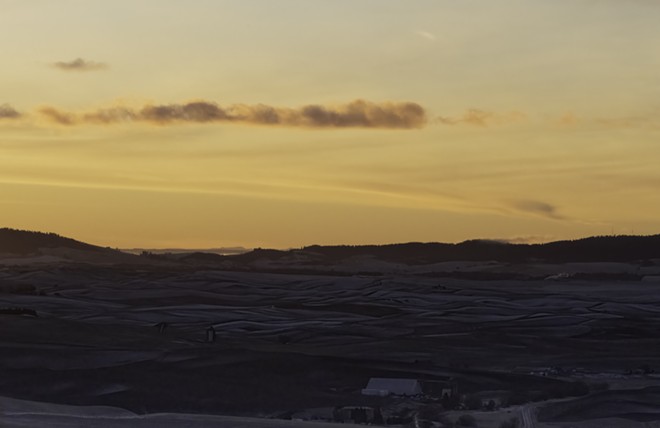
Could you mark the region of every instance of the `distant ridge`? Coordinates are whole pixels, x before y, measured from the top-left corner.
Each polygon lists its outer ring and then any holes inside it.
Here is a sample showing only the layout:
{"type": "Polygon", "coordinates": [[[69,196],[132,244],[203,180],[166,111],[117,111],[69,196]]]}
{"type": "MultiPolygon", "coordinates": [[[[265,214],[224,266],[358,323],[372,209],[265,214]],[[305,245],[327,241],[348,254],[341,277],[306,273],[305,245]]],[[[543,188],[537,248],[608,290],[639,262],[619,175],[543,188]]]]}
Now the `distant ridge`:
{"type": "Polygon", "coordinates": [[[490,240],[470,240],[455,244],[445,243],[408,243],[383,245],[329,246],[312,245],[295,250],[282,251],[259,249],[240,255],[232,256],[232,260],[239,260],[247,262],[262,258],[281,258],[296,254],[309,256],[325,263],[330,263],[351,257],[370,256],[386,261],[409,264],[424,264],[453,261],[493,261],[515,263],[617,262],[626,262],[660,258],[660,235],[642,236],[599,236],[573,240],[559,241],[541,244],[515,244],[490,240]]]}
{"type": "MultiPolygon", "coordinates": [[[[290,250],[256,249],[242,254],[226,255],[199,252],[175,254],[147,254],[149,259],[174,261],[184,263],[221,263],[229,260],[236,269],[260,260],[280,261],[285,264],[292,263],[330,265],[339,261],[356,257],[369,257],[388,262],[417,265],[455,261],[493,261],[505,263],[557,263],[580,262],[627,262],[660,259],[660,235],[640,236],[621,235],[617,236],[600,236],[538,244],[516,244],[490,240],[471,240],[458,243],[421,243],[417,242],[381,245],[347,245],[327,246],[315,245],[290,250]]],[[[37,255],[41,249],[62,248],[98,253],[128,254],[78,241],[55,234],[4,228],[0,228],[0,254],[37,255]]]]}
{"type": "Polygon", "coordinates": [[[600,236],[538,244],[515,244],[490,240],[470,240],[455,244],[441,243],[414,243],[361,246],[312,246],[303,248],[303,250],[322,254],[329,258],[342,258],[366,254],[370,254],[384,260],[412,263],[429,263],[447,261],[493,261],[519,263],[536,261],[549,263],[572,262],[620,262],[660,258],[660,235],[642,236],[600,236]]]}
{"type": "Polygon", "coordinates": [[[27,255],[39,253],[40,249],[49,248],[62,248],[95,252],[105,252],[109,251],[108,249],[78,241],[73,239],[60,236],[54,233],[47,233],[30,231],[7,228],[0,228],[0,253],[20,255],[27,255]]]}

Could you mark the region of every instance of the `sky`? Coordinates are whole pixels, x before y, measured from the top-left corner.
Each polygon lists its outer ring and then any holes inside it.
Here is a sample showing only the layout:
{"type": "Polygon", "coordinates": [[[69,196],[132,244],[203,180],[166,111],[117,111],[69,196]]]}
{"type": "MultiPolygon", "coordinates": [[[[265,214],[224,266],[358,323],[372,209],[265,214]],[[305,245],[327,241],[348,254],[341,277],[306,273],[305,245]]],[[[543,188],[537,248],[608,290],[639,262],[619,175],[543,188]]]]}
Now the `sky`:
{"type": "Polygon", "coordinates": [[[418,241],[457,242],[473,238],[539,242],[596,235],[660,233],[660,25],[660,2],[639,0],[330,0],[113,0],[0,0],[0,53],[0,226],[52,232],[107,247],[194,248],[233,246],[287,248],[316,244],[376,244],[418,241]]]}

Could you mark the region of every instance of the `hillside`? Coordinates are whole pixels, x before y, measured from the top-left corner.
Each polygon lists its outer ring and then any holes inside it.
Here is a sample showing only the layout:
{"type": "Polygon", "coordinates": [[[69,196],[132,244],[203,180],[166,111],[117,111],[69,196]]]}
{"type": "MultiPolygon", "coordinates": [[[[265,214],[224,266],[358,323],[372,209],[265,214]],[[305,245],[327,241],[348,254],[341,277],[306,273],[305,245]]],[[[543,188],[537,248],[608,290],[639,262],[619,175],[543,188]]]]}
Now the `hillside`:
{"type": "Polygon", "coordinates": [[[409,264],[423,264],[454,261],[494,261],[510,263],[526,263],[530,262],[553,263],[580,262],[629,262],[660,258],[660,234],[650,236],[601,236],[569,241],[559,241],[542,244],[517,244],[488,240],[471,240],[455,244],[443,243],[409,243],[385,245],[345,246],[311,246],[296,250],[277,252],[273,250],[258,250],[242,255],[235,256],[236,260],[253,260],[258,257],[282,257],[293,254],[306,254],[323,259],[327,263],[347,258],[368,255],[385,261],[409,264]]]}
{"type": "Polygon", "coordinates": [[[92,252],[103,252],[108,251],[108,249],[92,245],[57,235],[53,233],[46,233],[13,229],[3,227],[0,231],[0,254],[25,255],[39,254],[42,249],[55,248],[63,248],[73,250],[92,252]]]}
{"type": "Polygon", "coordinates": [[[302,250],[322,254],[329,259],[335,259],[370,254],[384,260],[415,264],[454,261],[494,261],[514,263],[538,261],[548,263],[583,262],[626,262],[647,259],[660,258],[660,234],[650,236],[600,236],[568,241],[559,241],[542,244],[512,244],[498,241],[482,240],[472,240],[455,244],[433,243],[415,243],[384,245],[352,246],[312,246],[302,250]]]}
{"type": "Polygon", "coordinates": [[[403,265],[411,267],[453,262],[496,263],[503,265],[586,263],[633,263],[639,265],[656,265],[655,261],[660,260],[660,235],[644,236],[601,236],[569,241],[559,241],[541,244],[517,244],[488,240],[472,240],[454,244],[448,243],[407,243],[383,245],[335,246],[325,246],[315,245],[293,250],[257,249],[241,254],[223,255],[203,252],[155,254],[149,253],[139,256],[88,244],[55,234],[2,228],[0,232],[0,254],[21,256],[50,255],[61,256],[66,253],[67,257],[79,259],[82,253],[92,257],[86,261],[101,261],[105,257],[112,258],[121,257],[123,261],[132,261],[149,264],[165,262],[176,265],[195,266],[216,266],[224,269],[278,271],[286,269],[337,272],[344,271],[348,272],[359,271],[368,272],[387,271],[403,265]]]}

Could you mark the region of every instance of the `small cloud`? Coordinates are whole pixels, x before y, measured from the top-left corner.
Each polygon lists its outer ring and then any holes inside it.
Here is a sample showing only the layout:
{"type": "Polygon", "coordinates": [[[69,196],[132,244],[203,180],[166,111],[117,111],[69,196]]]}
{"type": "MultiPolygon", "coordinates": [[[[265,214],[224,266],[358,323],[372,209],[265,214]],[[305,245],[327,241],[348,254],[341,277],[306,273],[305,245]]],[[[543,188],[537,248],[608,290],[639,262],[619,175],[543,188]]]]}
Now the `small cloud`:
{"type": "Polygon", "coordinates": [[[518,111],[514,111],[502,113],[498,113],[486,111],[479,109],[472,108],[467,110],[460,117],[448,117],[440,116],[436,118],[436,122],[446,125],[452,125],[465,124],[474,126],[485,127],[492,125],[500,125],[521,122],[527,120],[527,115],[518,111]]]}
{"type": "Polygon", "coordinates": [[[558,220],[566,219],[562,215],[558,214],[557,209],[555,206],[545,202],[533,200],[519,200],[509,203],[513,208],[519,211],[539,215],[548,218],[558,220]]]}
{"type": "Polygon", "coordinates": [[[421,30],[417,30],[419,31],[415,31],[415,34],[421,37],[431,41],[436,41],[437,39],[437,37],[433,34],[429,32],[421,30]]]}
{"type": "Polygon", "coordinates": [[[107,68],[107,64],[98,62],[88,61],[81,58],[78,58],[71,61],[59,61],[52,64],[53,67],[64,71],[90,71],[101,70],[107,68]]]}
{"type": "Polygon", "coordinates": [[[8,104],[3,104],[1,105],[0,106],[0,120],[5,119],[17,119],[19,118],[23,115],[8,104]]]}

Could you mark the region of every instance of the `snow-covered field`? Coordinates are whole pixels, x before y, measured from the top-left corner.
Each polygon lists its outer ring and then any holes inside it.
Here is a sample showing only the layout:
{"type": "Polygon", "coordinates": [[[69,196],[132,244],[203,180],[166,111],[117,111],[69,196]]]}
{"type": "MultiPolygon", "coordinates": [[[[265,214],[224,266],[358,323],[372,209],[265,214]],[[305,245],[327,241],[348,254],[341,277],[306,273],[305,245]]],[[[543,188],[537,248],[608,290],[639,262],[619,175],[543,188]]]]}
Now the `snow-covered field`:
{"type": "MultiPolygon", "coordinates": [[[[78,265],[12,266],[0,270],[0,284],[32,285],[34,294],[0,294],[0,308],[29,308],[39,316],[0,314],[0,395],[39,401],[127,408],[138,414],[187,413],[277,416],[307,408],[378,404],[375,400],[358,394],[370,376],[463,376],[470,388],[505,389],[520,379],[506,375],[519,366],[582,368],[598,371],[623,372],[645,364],[653,366],[660,354],[660,295],[655,284],[636,281],[473,281],[402,274],[341,276],[287,274],[78,265]],[[215,329],[216,342],[206,342],[208,327],[215,329]]],[[[139,426],[169,426],[156,418],[176,418],[184,416],[133,416],[129,418],[139,426]]],[[[32,415],[33,421],[48,416],[74,427],[81,415],[46,416],[32,415]]],[[[5,415],[7,426],[30,426],[21,415],[5,415]]],[[[121,426],[122,420],[106,418],[94,426],[121,426]]],[[[245,419],[231,423],[217,426],[258,426],[245,419]]]]}

